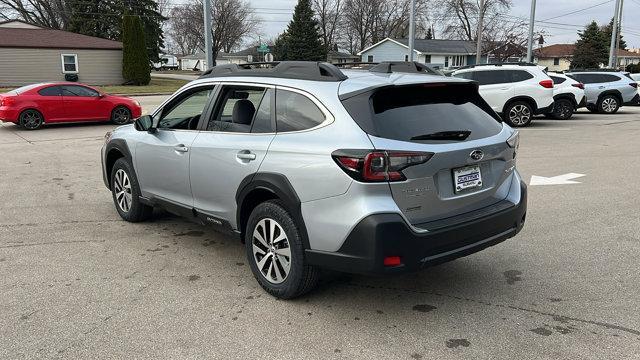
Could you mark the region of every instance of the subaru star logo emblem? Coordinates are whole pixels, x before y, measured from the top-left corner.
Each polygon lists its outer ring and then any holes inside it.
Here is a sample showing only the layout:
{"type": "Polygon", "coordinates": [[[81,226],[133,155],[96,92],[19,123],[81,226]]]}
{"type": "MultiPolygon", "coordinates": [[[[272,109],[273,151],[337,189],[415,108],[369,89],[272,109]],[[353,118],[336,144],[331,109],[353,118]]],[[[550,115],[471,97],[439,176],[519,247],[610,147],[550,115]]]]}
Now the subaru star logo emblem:
{"type": "Polygon", "coordinates": [[[472,160],[479,161],[483,159],[484,155],[483,151],[478,149],[476,149],[470,153],[470,156],[472,160]]]}

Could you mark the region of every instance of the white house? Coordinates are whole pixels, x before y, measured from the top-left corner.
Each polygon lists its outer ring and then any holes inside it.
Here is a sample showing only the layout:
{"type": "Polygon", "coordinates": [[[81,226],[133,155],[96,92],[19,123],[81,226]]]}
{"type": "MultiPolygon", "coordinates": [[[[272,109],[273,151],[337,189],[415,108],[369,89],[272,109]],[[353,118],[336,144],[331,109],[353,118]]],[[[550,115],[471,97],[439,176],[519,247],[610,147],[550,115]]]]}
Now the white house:
{"type": "MultiPolygon", "coordinates": [[[[444,68],[451,68],[474,64],[476,61],[476,43],[472,41],[433,39],[416,39],[414,43],[414,61],[422,63],[429,63],[444,68]]],[[[386,38],[381,41],[359,52],[358,54],[363,62],[404,61],[408,60],[409,54],[408,39],[398,39],[386,38]]],[[[486,62],[486,57],[483,57],[481,62],[486,62]]]]}

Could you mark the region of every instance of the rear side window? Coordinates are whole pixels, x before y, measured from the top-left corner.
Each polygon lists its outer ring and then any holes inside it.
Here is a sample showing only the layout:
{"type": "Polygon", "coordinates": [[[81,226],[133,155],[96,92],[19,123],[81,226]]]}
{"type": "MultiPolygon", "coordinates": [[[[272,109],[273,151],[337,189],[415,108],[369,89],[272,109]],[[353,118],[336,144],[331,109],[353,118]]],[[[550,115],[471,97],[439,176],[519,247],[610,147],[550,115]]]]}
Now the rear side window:
{"type": "Polygon", "coordinates": [[[61,94],[61,90],[59,86],[52,86],[50,87],[44,88],[38,91],[39,95],[44,96],[60,96],[61,94]]]}
{"type": "Polygon", "coordinates": [[[499,118],[479,95],[474,83],[461,83],[459,84],[424,84],[387,87],[354,96],[342,101],[344,106],[352,117],[364,131],[373,136],[403,141],[422,143],[441,143],[466,141],[484,138],[498,134],[502,128],[499,118]]]}
{"type": "Polygon", "coordinates": [[[567,79],[555,76],[551,76],[549,77],[553,80],[554,84],[559,84],[563,83],[567,79]]]}
{"type": "Polygon", "coordinates": [[[490,85],[495,84],[506,83],[510,82],[505,71],[501,70],[495,70],[491,71],[481,71],[473,72],[473,79],[477,81],[481,85],[490,85]]]}
{"type": "Polygon", "coordinates": [[[510,81],[511,82],[519,82],[531,79],[533,78],[533,75],[526,71],[522,70],[507,70],[506,73],[507,73],[507,77],[510,81]]]}
{"type": "Polygon", "coordinates": [[[312,100],[301,94],[290,91],[278,89],[276,93],[276,122],[277,132],[287,132],[304,130],[312,128],[319,125],[324,122],[325,118],[324,114],[315,104],[312,100]]]}

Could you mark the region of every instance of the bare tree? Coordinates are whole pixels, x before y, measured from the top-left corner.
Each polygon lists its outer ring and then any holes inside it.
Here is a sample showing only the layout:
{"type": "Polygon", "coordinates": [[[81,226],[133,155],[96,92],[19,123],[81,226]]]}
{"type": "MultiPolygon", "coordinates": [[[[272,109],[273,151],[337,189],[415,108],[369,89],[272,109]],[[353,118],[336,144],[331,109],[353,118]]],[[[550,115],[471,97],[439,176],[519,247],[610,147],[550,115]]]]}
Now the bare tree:
{"type": "Polygon", "coordinates": [[[0,0],[0,19],[8,19],[12,16],[16,16],[24,21],[41,26],[56,29],[64,29],[69,22],[69,12],[68,6],[64,0],[0,0]]]}
{"type": "MultiPolygon", "coordinates": [[[[444,34],[450,38],[473,41],[477,39],[477,27],[480,11],[480,7],[479,0],[445,0],[442,5],[439,18],[444,25],[444,34]]],[[[489,33],[504,25],[509,26],[511,25],[504,21],[504,17],[511,7],[513,0],[485,0],[483,11],[484,13],[484,27],[487,33],[489,33]]]]}
{"type": "Polygon", "coordinates": [[[343,2],[340,0],[313,0],[312,5],[314,11],[316,15],[322,36],[323,43],[328,52],[336,42],[335,34],[339,24],[343,2]]]}
{"type": "MultiPolygon", "coordinates": [[[[258,20],[253,14],[253,10],[248,3],[242,0],[212,0],[212,24],[213,46],[214,59],[219,51],[230,52],[239,46],[245,38],[256,31],[258,27],[258,20]]],[[[197,49],[204,51],[204,35],[203,4],[202,0],[198,0],[189,4],[177,5],[172,8],[169,18],[169,36],[174,47],[184,54],[194,53],[197,49]]]]}
{"type": "MultiPolygon", "coordinates": [[[[410,0],[344,0],[339,31],[344,35],[341,43],[352,52],[356,52],[387,37],[398,38],[406,38],[408,34],[410,7],[410,0]]],[[[427,11],[428,0],[416,0],[416,36],[419,37],[426,32],[425,22],[427,11]]]]}

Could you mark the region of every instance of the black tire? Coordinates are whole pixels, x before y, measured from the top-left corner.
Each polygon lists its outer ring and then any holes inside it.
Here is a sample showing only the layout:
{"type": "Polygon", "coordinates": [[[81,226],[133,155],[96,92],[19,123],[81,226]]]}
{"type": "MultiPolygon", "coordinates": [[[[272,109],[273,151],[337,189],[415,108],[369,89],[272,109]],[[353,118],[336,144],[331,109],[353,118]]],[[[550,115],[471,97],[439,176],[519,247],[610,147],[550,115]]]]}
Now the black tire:
{"type": "Polygon", "coordinates": [[[271,200],[260,204],[251,212],[245,231],[245,243],[247,258],[254,276],[263,289],[274,297],[285,299],[290,299],[303,295],[316,287],[319,279],[319,269],[306,263],[303,243],[296,223],[281,201],[271,200]],[[289,271],[278,284],[272,273],[281,277],[285,273],[287,256],[276,255],[276,251],[286,250],[287,248],[290,254],[289,261],[289,271]],[[262,228],[271,228],[273,220],[278,228],[271,234],[259,231],[260,226],[267,225],[262,228]],[[264,242],[254,236],[254,230],[262,235],[271,248],[263,246],[264,242]],[[280,229],[284,230],[285,239],[279,241],[280,229]],[[264,260],[262,269],[266,269],[266,275],[257,265],[264,260]],[[260,250],[254,253],[254,243],[260,250]],[[273,239],[275,236],[276,242],[269,242],[269,238],[273,239]]]}
{"type": "Polygon", "coordinates": [[[530,104],[524,101],[515,101],[507,106],[503,114],[503,120],[513,127],[524,127],[529,125],[533,117],[533,110],[530,104]]]}
{"type": "Polygon", "coordinates": [[[597,109],[599,113],[608,114],[614,114],[619,110],[620,106],[620,100],[617,96],[613,95],[606,95],[601,97],[598,101],[597,105],[597,109]]]}
{"type": "Polygon", "coordinates": [[[131,222],[138,222],[143,221],[149,218],[153,211],[153,207],[143,204],[139,199],[141,192],[135,173],[129,161],[124,158],[120,158],[115,162],[110,175],[111,182],[112,196],[116,209],[121,217],[126,221],[131,222]],[[127,181],[123,181],[121,170],[125,174],[127,181]],[[124,193],[119,192],[124,188],[124,193]],[[128,206],[122,206],[128,202],[128,206]],[[124,203],[120,202],[124,199],[124,203]],[[127,189],[127,182],[128,184],[128,192],[127,189]]]}
{"type": "Polygon", "coordinates": [[[127,107],[123,106],[117,106],[112,110],[111,115],[110,121],[114,124],[117,125],[123,125],[128,123],[132,120],[132,116],[131,112],[127,107]]]}
{"type": "Polygon", "coordinates": [[[568,99],[559,99],[554,102],[553,110],[551,114],[554,119],[562,120],[566,120],[572,117],[574,110],[574,105],[572,101],[568,99]]]}
{"type": "Polygon", "coordinates": [[[19,125],[23,128],[29,130],[35,130],[41,128],[44,123],[44,118],[42,114],[38,111],[33,109],[27,109],[22,112],[19,116],[19,125]]]}

